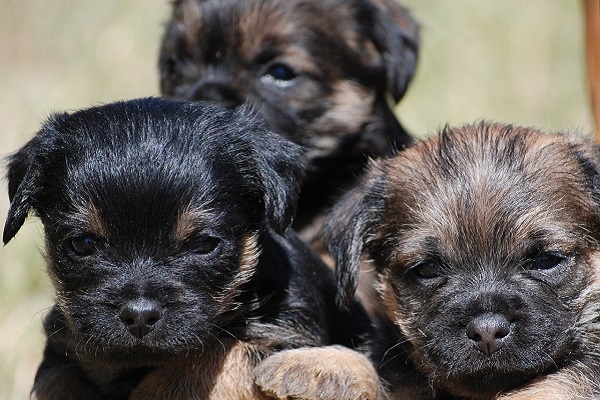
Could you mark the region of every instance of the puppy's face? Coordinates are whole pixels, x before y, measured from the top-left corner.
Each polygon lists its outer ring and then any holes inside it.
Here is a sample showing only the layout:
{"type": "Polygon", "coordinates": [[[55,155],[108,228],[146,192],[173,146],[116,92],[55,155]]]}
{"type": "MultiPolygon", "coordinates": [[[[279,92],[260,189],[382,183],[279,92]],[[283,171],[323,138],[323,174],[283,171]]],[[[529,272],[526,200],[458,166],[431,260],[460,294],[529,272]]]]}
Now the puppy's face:
{"type": "Polygon", "coordinates": [[[83,359],[93,358],[130,364],[152,363],[167,357],[201,349],[209,340],[220,335],[220,329],[235,321],[241,287],[251,281],[259,256],[259,233],[267,223],[280,232],[289,224],[300,170],[298,149],[265,129],[261,123],[244,111],[219,111],[211,107],[198,107],[156,100],[141,100],[95,108],[73,114],[56,116],[10,161],[9,182],[12,201],[4,237],[5,243],[15,235],[30,207],[40,216],[45,228],[48,269],[56,289],[57,305],[74,337],[77,353],[83,359]],[[289,154],[284,156],[274,156],[281,148],[289,154]]]}
{"type": "MultiPolygon", "coordinates": [[[[572,137],[544,135],[536,131],[482,123],[443,133],[439,137],[420,143],[394,159],[377,164],[364,182],[362,190],[349,194],[334,219],[340,226],[330,225],[330,236],[342,273],[355,274],[352,258],[343,248],[351,239],[364,243],[380,274],[381,310],[399,333],[398,342],[409,341],[409,358],[417,369],[429,378],[434,386],[468,398],[489,398],[496,393],[513,388],[571,361],[586,345],[586,326],[598,316],[589,298],[598,295],[599,226],[597,150],[572,137]]],[[[342,284],[353,286],[352,279],[341,275],[342,284]]]]}
{"type": "MultiPolygon", "coordinates": [[[[174,12],[165,34],[160,56],[161,88],[165,96],[179,99],[213,101],[226,106],[236,105],[246,100],[256,105],[271,128],[312,150],[311,158],[327,155],[347,141],[355,141],[358,134],[388,128],[391,115],[385,96],[390,92],[397,101],[401,98],[414,72],[418,42],[416,25],[405,11],[392,1],[288,0],[183,0],[175,2],[174,12]]],[[[378,152],[389,148],[389,139],[378,135],[362,138],[361,151],[378,152]]]]}

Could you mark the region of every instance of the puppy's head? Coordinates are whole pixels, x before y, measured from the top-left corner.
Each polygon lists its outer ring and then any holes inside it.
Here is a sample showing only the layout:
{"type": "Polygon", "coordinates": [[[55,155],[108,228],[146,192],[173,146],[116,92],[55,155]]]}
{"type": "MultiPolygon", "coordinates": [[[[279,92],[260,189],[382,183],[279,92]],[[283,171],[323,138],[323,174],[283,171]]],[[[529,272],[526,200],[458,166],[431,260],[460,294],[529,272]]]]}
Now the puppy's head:
{"type": "Polygon", "coordinates": [[[361,186],[346,196],[327,225],[332,252],[336,255],[342,302],[346,301],[355,289],[361,253],[366,253],[374,261],[380,277],[381,311],[398,332],[397,343],[406,341],[409,348],[406,352],[416,369],[430,379],[433,387],[471,398],[489,398],[496,393],[513,388],[576,359],[591,338],[585,332],[598,316],[591,299],[599,294],[598,273],[600,230],[599,153],[597,148],[573,136],[543,134],[534,130],[494,124],[481,123],[476,125],[444,130],[440,136],[421,142],[394,158],[374,164],[361,186]]]}
{"type": "Polygon", "coordinates": [[[4,243],[11,241],[31,210],[42,219],[45,231],[48,268],[56,290],[57,305],[73,335],[78,355],[131,363],[148,361],[199,349],[213,336],[217,336],[225,321],[235,317],[239,305],[236,298],[253,276],[260,250],[259,233],[269,226],[281,234],[291,222],[302,168],[302,157],[298,147],[266,129],[258,118],[244,108],[232,111],[155,99],[142,99],[53,116],[30,142],[10,158],[8,176],[11,205],[4,231],[4,243]]]}
{"type": "Polygon", "coordinates": [[[361,152],[388,153],[390,139],[380,132],[388,132],[399,146],[407,142],[385,99],[389,93],[397,101],[402,97],[413,74],[416,65],[418,42],[417,27],[406,11],[391,0],[181,0],[175,2],[173,15],[164,36],[160,57],[161,89],[165,96],[178,99],[213,101],[226,106],[232,106],[246,100],[256,105],[273,129],[310,149],[309,158],[322,157],[355,145],[361,152]]]}

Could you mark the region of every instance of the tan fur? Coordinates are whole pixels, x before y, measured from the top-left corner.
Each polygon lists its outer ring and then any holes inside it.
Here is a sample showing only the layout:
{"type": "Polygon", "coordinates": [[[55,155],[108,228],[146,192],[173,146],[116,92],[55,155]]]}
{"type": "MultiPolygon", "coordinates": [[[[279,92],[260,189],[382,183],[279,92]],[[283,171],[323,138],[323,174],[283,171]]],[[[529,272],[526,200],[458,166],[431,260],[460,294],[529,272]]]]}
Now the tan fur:
{"type": "MultiPolygon", "coordinates": [[[[464,215],[470,216],[475,226],[493,226],[496,217],[496,203],[504,202],[511,189],[504,187],[505,181],[500,177],[495,181],[484,178],[489,168],[484,163],[469,169],[470,191],[475,202],[471,206],[474,211],[470,214],[462,209],[460,187],[454,193],[428,187],[427,197],[407,200],[411,193],[421,193],[418,187],[407,189],[406,181],[423,185],[423,179],[429,179],[428,172],[420,162],[423,152],[435,152],[439,138],[433,138],[423,145],[408,150],[401,161],[381,168],[390,168],[390,178],[394,186],[397,176],[403,191],[390,193],[389,204],[402,204],[405,208],[389,208],[383,219],[390,228],[402,226],[405,232],[395,245],[395,257],[399,254],[406,258],[389,260],[392,265],[409,265],[413,247],[418,245],[419,237],[435,236],[435,232],[443,232],[446,252],[459,247],[461,229],[470,222],[464,215]],[[403,224],[406,209],[419,220],[427,223],[413,226],[403,224]],[[418,174],[425,178],[408,180],[403,179],[406,174],[418,174]],[[446,210],[461,210],[456,216],[446,210]]],[[[503,242],[516,245],[538,227],[549,226],[567,232],[559,241],[561,248],[568,249],[571,241],[575,242],[575,233],[570,233],[570,227],[580,224],[578,215],[571,210],[583,205],[587,209],[589,202],[585,188],[572,178],[581,174],[578,161],[567,153],[565,143],[581,146],[583,153],[591,154],[589,148],[581,145],[581,140],[571,136],[544,135],[537,131],[528,130],[528,151],[524,157],[526,163],[540,169],[528,171],[529,184],[539,188],[538,193],[554,204],[555,208],[551,210],[546,209],[543,202],[532,202],[526,212],[516,217],[513,229],[503,242]],[[545,179],[549,170],[554,178],[554,185],[548,185],[545,179]],[[562,208],[564,212],[557,216],[556,210],[562,208]]],[[[582,360],[561,369],[557,372],[542,376],[526,386],[499,397],[503,400],[584,400],[596,399],[600,392],[600,383],[582,360]]],[[[599,271],[597,251],[587,255],[588,261],[578,267],[580,275],[596,277],[595,281],[582,291],[575,301],[580,312],[579,326],[583,333],[589,332],[586,342],[598,344],[600,340],[597,329],[599,314],[598,297],[600,292],[598,282],[599,271]]],[[[384,314],[417,349],[422,345],[420,330],[413,325],[411,313],[419,308],[418,304],[408,304],[403,298],[399,303],[397,296],[384,272],[380,282],[381,306],[384,314]]],[[[434,372],[435,367],[421,357],[418,350],[410,356],[422,371],[434,372]]],[[[479,127],[473,125],[462,129],[461,135],[477,135],[470,131],[479,127]]],[[[599,349],[586,349],[587,355],[594,355],[596,364],[600,353],[599,349]]],[[[479,240],[494,243],[496,237],[481,236],[479,240]]],[[[502,129],[499,125],[491,125],[490,130],[502,129]]],[[[439,182],[435,176],[426,185],[439,182]]]]}
{"type": "Polygon", "coordinates": [[[181,242],[187,239],[200,228],[204,227],[211,221],[216,218],[215,214],[210,209],[200,208],[195,208],[187,207],[179,216],[176,224],[173,229],[172,236],[175,241],[181,242]]]}
{"type": "MultiPolygon", "coordinates": [[[[600,394],[600,383],[594,374],[583,361],[578,361],[556,372],[539,378],[522,388],[499,396],[497,400],[596,400],[600,394]]],[[[588,335],[588,341],[596,344],[595,348],[587,349],[587,353],[600,359],[600,346],[597,345],[600,341],[600,329],[592,327],[600,325],[600,252],[596,252],[589,258],[589,264],[594,270],[593,275],[596,279],[582,292],[577,302],[583,305],[579,324],[584,326],[583,334],[588,335]]]]}
{"type": "Polygon", "coordinates": [[[340,136],[344,132],[355,132],[371,118],[371,113],[367,111],[371,108],[375,98],[375,94],[372,90],[353,82],[345,81],[340,81],[334,84],[333,96],[330,101],[331,107],[329,111],[325,115],[314,122],[314,129],[325,129],[332,134],[328,135],[323,135],[315,139],[310,147],[309,157],[318,157],[331,151],[339,145],[340,136]]]}
{"type": "Polygon", "coordinates": [[[130,400],[160,399],[165,400],[220,400],[228,399],[251,400],[266,400],[265,396],[258,391],[254,384],[254,366],[263,356],[263,350],[252,344],[241,342],[230,342],[214,348],[211,352],[194,357],[189,357],[171,365],[163,366],[147,376],[131,394],[130,400]]]}
{"type": "MultiPolygon", "coordinates": [[[[265,40],[273,37],[273,35],[278,38],[287,40],[298,31],[299,27],[295,22],[287,17],[282,9],[276,4],[265,2],[261,4],[253,4],[254,7],[242,16],[238,25],[243,38],[240,49],[242,54],[249,60],[257,56],[262,44],[265,40]]],[[[290,46],[285,52],[285,57],[292,57],[297,56],[299,60],[310,60],[304,49],[294,46],[290,46]]],[[[318,70],[316,66],[313,66],[312,71],[318,70]]]]}
{"type": "Polygon", "coordinates": [[[187,43],[193,43],[196,39],[195,35],[201,28],[202,21],[200,8],[198,2],[193,0],[192,1],[184,0],[179,8],[175,9],[177,13],[176,17],[179,23],[178,28],[183,34],[187,43]]]}
{"type": "Polygon", "coordinates": [[[585,365],[577,364],[572,368],[565,368],[556,373],[544,376],[522,389],[518,389],[510,393],[498,396],[497,400],[594,400],[598,399],[597,392],[593,392],[592,387],[599,383],[590,381],[590,377],[581,374],[581,369],[586,369],[585,365]]]}
{"type": "Polygon", "coordinates": [[[600,400],[600,237],[597,231],[600,220],[597,185],[600,174],[600,155],[598,148],[573,134],[545,134],[535,129],[482,122],[455,129],[447,128],[440,135],[418,143],[395,157],[374,162],[358,188],[347,195],[333,215],[328,234],[342,268],[357,270],[357,259],[352,251],[361,241],[367,255],[373,258],[378,271],[379,315],[384,318],[381,345],[373,350],[383,378],[390,384],[390,399],[432,400],[438,398],[491,400],[501,390],[500,400],[600,400]],[[515,327],[506,343],[524,346],[536,334],[538,343],[556,340],[557,345],[527,353],[535,347],[524,347],[523,360],[533,366],[528,370],[508,359],[499,358],[497,368],[502,369],[506,362],[506,382],[502,374],[485,386],[468,380],[477,373],[470,370],[480,360],[455,350],[470,351],[467,323],[479,314],[501,311],[512,317],[516,313],[500,301],[506,290],[528,305],[518,311],[530,313],[510,321],[515,327]],[[534,251],[557,252],[569,256],[571,271],[559,270],[561,281],[548,281],[546,285],[555,285],[553,294],[537,291],[528,274],[546,274],[544,265],[526,270],[534,251]],[[431,264],[433,276],[419,275],[422,267],[427,274],[431,264]],[[535,247],[541,237],[543,245],[542,250],[535,247]],[[564,314],[556,312],[564,304],[564,314]],[[498,286],[486,288],[489,281],[498,286]]]}
{"type": "Polygon", "coordinates": [[[97,210],[91,203],[88,207],[88,218],[89,232],[99,237],[105,237],[108,231],[105,223],[99,210],[97,210]]]}
{"type": "Polygon", "coordinates": [[[75,212],[71,213],[70,216],[77,224],[80,224],[82,229],[100,238],[105,237],[108,231],[106,223],[102,217],[101,212],[91,203],[77,205],[75,212]]]}
{"type": "Polygon", "coordinates": [[[270,398],[281,399],[310,400],[378,400],[383,399],[383,394],[376,371],[370,361],[362,354],[341,346],[330,346],[319,348],[303,348],[283,351],[266,358],[256,369],[256,383],[270,398]]]}
{"type": "Polygon", "coordinates": [[[239,294],[239,290],[242,285],[250,281],[254,275],[258,263],[261,250],[258,244],[259,232],[250,232],[243,241],[243,248],[240,256],[239,269],[235,277],[231,282],[220,294],[218,300],[222,305],[230,305],[232,298],[239,294]]]}

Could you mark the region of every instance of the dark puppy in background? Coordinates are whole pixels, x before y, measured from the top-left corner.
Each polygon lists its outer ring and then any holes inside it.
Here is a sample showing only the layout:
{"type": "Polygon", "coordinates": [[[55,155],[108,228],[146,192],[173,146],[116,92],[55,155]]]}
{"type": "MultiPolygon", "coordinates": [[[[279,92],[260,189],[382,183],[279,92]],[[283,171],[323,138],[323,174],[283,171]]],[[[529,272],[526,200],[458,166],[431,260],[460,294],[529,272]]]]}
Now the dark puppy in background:
{"type": "Polygon", "coordinates": [[[174,2],[173,14],[164,35],[160,57],[161,88],[163,95],[169,98],[199,101],[211,101],[229,108],[246,101],[253,103],[274,131],[308,148],[308,172],[302,188],[294,226],[305,240],[320,248],[320,231],[325,213],[343,191],[353,186],[366,164],[367,157],[390,155],[394,148],[402,148],[411,140],[395,117],[391,107],[402,98],[415,70],[418,48],[417,26],[406,10],[392,0],[179,0],[174,2]]]}
{"type": "Polygon", "coordinates": [[[336,255],[339,283],[345,290],[339,300],[343,303],[353,298],[361,255],[365,252],[373,261],[379,277],[380,309],[382,315],[381,340],[374,348],[374,357],[384,379],[388,382],[392,399],[491,399],[519,400],[600,399],[600,153],[597,147],[571,134],[543,134],[537,130],[484,122],[456,129],[445,129],[439,136],[418,143],[394,158],[374,163],[358,188],[347,194],[334,212],[327,229],[332,252],[336,255]]]}
{"type": "MultiPolygon", "coordinates": [[[[334,304],[335,284],[331,271],[289,230],[303,170],[301,148],[267,129],[259,118],[246,109],[224,110],[207,105],[187,104],[156,99],[143,99],[96,107],[74,113],[54,115],[30,142],[10,158],[8,176],[11,205],[4,231],[4,243],[10,242],[32,210],[44,225],[48,271],[56,291],[56,304],[45,320],[47,344],[32,392],[37,399],[186,399],[264,399],[254,384],[254,365],[278,350],[335,343],[358,344],[363,315],[358,307],[351,312],[339,312],[334,304]]],[[[365,386],[362,377],[344,384],[365,386]]]]}

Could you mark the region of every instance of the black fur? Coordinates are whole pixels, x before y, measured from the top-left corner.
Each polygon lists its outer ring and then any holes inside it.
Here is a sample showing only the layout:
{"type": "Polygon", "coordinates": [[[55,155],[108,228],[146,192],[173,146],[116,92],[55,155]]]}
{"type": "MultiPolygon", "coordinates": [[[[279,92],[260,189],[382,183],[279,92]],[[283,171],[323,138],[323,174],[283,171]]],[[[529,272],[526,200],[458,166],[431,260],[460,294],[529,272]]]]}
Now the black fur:
{"type": "Polygon", "coordinates": [[[69,114],[55,114],[29,143],[10,158],[8,175],[11,204],[4,231],[5,244],[13,238],[31,210],[41,219],[45,231],[48,268],[56,290],[57,304],[44,322],[48,340],[43,363],[38,372],[34,392],[65,371],[65,388],[74,380],[90,393],[88,398],[120,398],[127,395],[148,372],[181,357],[199,355],[198,364],[216,345],[232,339],[258,344],[267,354],[280,349],[336,343],[357,344],[364,315],[357,305],[352,314],[338,312],[334,304],[335,284],[330,270],[288,229],[293,217],[303,169],[301,148],[267,129],[261,119],[244,107],[234,110],[155,99],[142,99],[96,107],[69,114]],[[136,318],[144,313],[144,320],[138,327],[136,318]],[[261,249],[260,258],[253,260],[254,251],[261,249]],[[253,234],[256,238],[256,250],[252,244],[253,234]],[[245,268],[247,276],[238,275],[245,268]]]}

